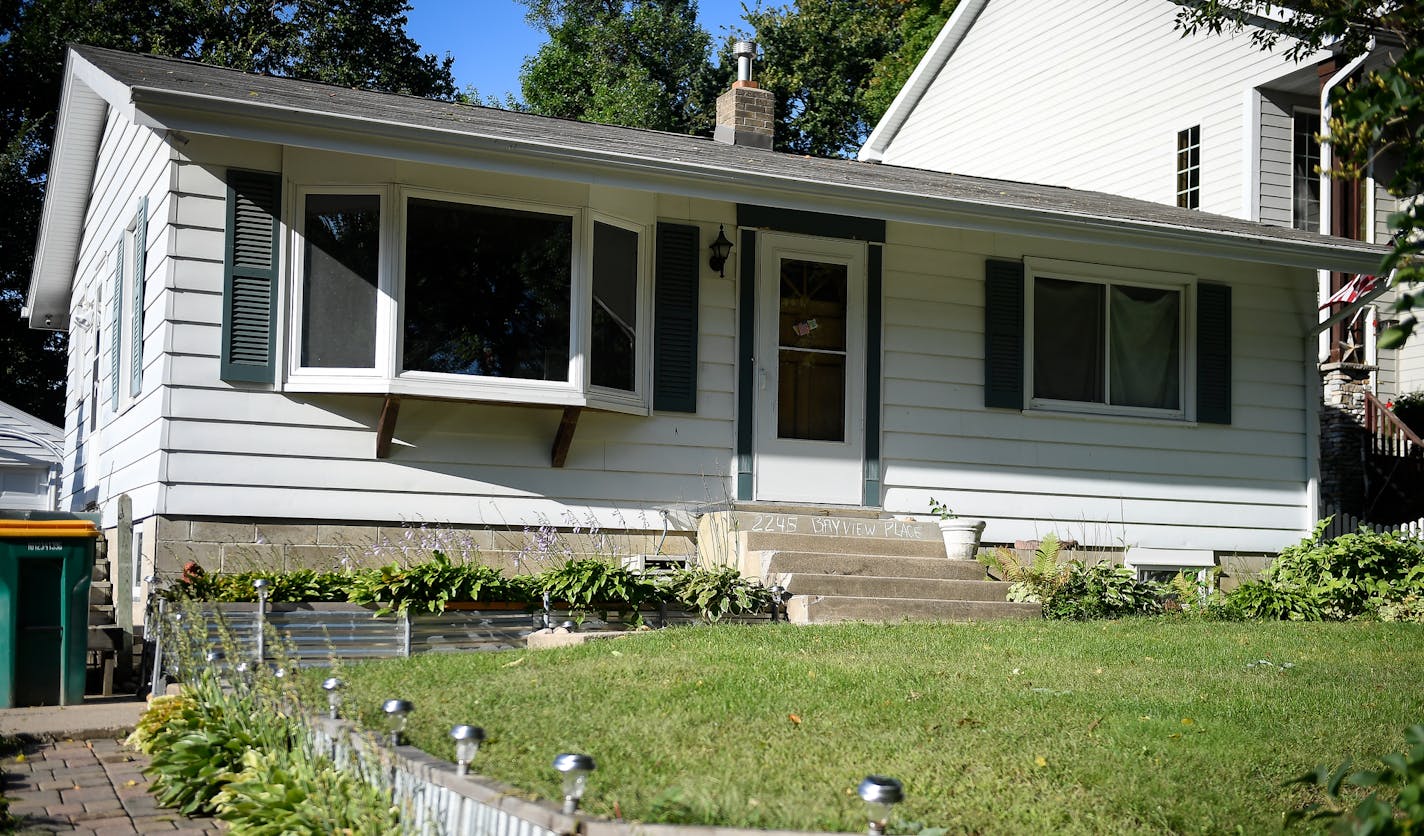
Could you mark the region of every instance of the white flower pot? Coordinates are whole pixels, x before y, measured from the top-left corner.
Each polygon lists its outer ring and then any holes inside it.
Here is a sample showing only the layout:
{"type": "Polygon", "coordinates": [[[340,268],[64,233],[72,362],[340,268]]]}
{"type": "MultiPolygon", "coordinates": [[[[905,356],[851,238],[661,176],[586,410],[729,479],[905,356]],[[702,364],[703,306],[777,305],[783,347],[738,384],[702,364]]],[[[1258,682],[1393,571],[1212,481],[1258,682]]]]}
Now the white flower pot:
{"type": "Polygon", "coordinates": [[[945,545],[947,558],[973,560],[976,556],[981,536],[986,524],[983,520],[960,518],[939,520],[939,525],[945,545]]]}

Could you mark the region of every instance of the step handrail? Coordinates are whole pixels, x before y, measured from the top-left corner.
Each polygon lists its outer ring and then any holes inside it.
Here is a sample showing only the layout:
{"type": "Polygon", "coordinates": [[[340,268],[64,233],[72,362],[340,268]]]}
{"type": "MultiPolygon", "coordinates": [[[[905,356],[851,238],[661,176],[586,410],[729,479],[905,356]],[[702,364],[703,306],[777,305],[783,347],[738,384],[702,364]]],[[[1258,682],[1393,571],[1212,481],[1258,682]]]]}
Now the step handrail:
{"type": "Polygon", "coordinates": [[[1402,457],[1424,452],[1424,440],[1407,425],[1387,406],[1367,390],[1364,394],[1365,402],[1365,428],[1371,440],[1372,451],[1379,454],[1402,457]]]}

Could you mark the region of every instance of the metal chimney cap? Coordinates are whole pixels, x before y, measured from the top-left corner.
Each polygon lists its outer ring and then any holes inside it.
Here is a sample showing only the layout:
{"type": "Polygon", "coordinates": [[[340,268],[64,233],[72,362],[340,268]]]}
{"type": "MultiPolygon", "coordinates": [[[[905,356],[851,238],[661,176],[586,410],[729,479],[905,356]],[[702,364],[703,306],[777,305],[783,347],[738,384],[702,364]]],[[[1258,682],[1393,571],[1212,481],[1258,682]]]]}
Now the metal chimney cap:
{"type": "Polygon", "coordinates": [[[756,41],[735,41],[732,50],[734,57],[739,57],[746,56],[755,58],[757,47],[756,41]]]}

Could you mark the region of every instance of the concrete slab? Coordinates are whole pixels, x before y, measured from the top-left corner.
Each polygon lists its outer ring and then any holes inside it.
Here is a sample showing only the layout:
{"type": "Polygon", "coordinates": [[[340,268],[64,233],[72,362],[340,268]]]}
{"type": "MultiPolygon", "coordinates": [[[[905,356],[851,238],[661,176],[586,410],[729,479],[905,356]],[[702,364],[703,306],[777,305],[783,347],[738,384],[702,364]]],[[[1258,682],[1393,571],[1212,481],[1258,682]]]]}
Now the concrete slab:
{"type": "Polygon", "coordinates": [[[105,739],[122,738],[130,733],[146,706],[146,701],[135,697],[111,698],[89,697],[82,705],[29,707],[0,709],[0,735],[17,736],[27,740],[42,741],[105,739]]]}

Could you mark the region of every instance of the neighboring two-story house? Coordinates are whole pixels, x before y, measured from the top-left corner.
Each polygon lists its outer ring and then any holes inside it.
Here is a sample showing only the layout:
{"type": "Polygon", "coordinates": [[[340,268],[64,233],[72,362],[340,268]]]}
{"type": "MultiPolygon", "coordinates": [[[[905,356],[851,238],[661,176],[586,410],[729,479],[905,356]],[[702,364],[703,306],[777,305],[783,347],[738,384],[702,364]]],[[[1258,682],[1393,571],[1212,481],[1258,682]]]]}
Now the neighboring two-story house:
{"type": "MultiPolygon", "coordinates": [[[[1230,36],[1201,32],[1185,37],[1175,24],[1181,5],[1173,0],[1099,0],[1090,4],[1066,4],[1045,0],[963,0],[859,154],[863,161],[1096,190],[1299,229],[1321,231],[1370,242],[1388,242],[1388,219],[1398,202],[1384,190],[1390,161],[1384,158],[1362,183],[1330,182],[1317,172],[1321,162],[1322,107],[1328,89],[1374,64],[1391,60],[1391,47],[1382,41],[1358,59],[1325,51],[1291,62],[1282,43],[1271,53],[1252,43],[1249,32],[1230,36]]],[[[1362,415],[1365,389],[1383,401],[1402,393],[1424,390],[1424,340],[1417,339],[1396,351],[1377,350],[1375,337],[1393,298],[1388,292],[1322,334],[1320,352],[1328,404],[1348,418],[1362,415]]],[[[1322,320],[1344,306],[1328,304],[1357,274],[1323,271],[1319,277],[1322,320]]],[[[1337,452],[1346,470],[1359,456],[1357,448],[1337,452]]]]}

